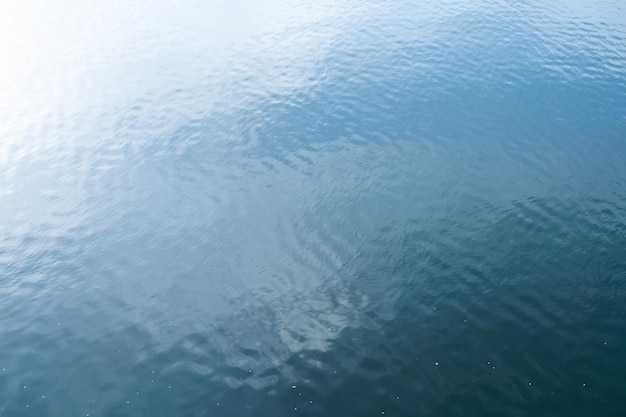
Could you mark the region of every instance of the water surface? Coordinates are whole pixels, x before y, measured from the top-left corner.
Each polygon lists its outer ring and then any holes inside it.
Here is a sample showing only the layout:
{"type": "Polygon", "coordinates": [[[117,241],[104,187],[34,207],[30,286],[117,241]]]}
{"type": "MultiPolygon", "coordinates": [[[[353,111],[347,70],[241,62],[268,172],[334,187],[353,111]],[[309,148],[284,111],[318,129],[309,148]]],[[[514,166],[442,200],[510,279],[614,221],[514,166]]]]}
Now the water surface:
{"type": "Polygon", "coordinates": [[[238,0],[233,2],[27,1],[0,5],[0,416],[451,416],[619,416],[626,407],[626,114],[626,8],[618,1],[501,2],[497,1],[320,1],[313,3],[238,0]]]}

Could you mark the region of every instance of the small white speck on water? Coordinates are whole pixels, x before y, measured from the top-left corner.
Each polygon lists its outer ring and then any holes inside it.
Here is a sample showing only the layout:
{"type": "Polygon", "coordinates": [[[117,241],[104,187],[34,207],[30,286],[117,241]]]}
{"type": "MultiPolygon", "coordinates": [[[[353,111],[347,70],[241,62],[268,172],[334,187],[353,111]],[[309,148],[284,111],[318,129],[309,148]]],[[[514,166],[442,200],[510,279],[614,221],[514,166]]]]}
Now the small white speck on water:
{"type": "Polygon", "coordinates": [[[23,386],[24,389],[28,388],[26,387],[28,386],[23,386]]]}
{"type": "Polygon", "coordinates": [[[297,411],[297,407],[294,407],[294,410],[297,411]]]}
{"type": "Polygon", "coordinates": [[[313,402],[313,400],[310,400],[309,403],[312,404],[313,402]]]}
{"type": "Polygon", "coordinates": [[[497,368],[494,366],[491,368],[494,370],[497,368]]]}
{"type": "Polygon", "coordinates": [[[436,310],[437,308],[438,307],[433,307],[433,310],[436,310]]]}
{"type": "Polygon", "coordinates": [[[532,382],[528,382],[528,385],[531,386],[532,384],[532,382]]]}
{"type": "Polygon", "coordinates": [[[61,324],[61,322],[58,322],[57,325],[60,326],[61,324]]]}
{"type": "Polygon", "coordinates": [[[168,389],[171,389],[171,385],[170,386],[169,384],[168,389]]]}
{"type": "Polygon", "coordinates": [[[435,366],[439,366],[439,362],[435,362],[435,366]]]}
{"type": "Polygon", "coordinates": [[[250,369],[249,368],[248,373],[252,373],[252,370],[250,369]]]}
{"type": "Polygon", "coordinates": [[[41,398],[44,399],[47,397],[44,395],[42,395],[41,398]]]}
{"type": "Polygon", "coordinates": [[[216,403],[217,406],[221,406],[220,405],[219,401],[218,403],[216,403]]]}
{"type": "Polygon", "coordinates": [[[467,320],[465,318],[464,322],[467,323],[467,320]]]}
{"type": "Polygon", "coordinates": [[[607,342],[604,342],[604,345],[607,345],[607,342]]]}
{"type": "Polygon", "coordinates": [[[151,380],[151,383],[154,383],[154,380],[151,380]]]}
{"type": "Polygon", "coordinates": [[[386,413],[383,411],[381,411],[381,415],[384,415],[386,413]]]}
{"type": "Polygon", "coordinates": [[[30,405],[26,404],[26,408],[29,408],[29,406],[30,405]]]}
{"type": "Polygon", "coordinates": [[[292,385],[292,389],[295,389],[297,386],[296,385],[292,385]]]}
{"type": "Polygon", "coordinates": [[[128,404],[131,402],[128,400],[125,402],[128,404]]]}
{"type": "Polygon", "coordinates": [[[401,398],[398,396],[395,398],[398,400],[401,398]]]}
{"type": "Polygon", "coordinates": [[[302,393],[297,394],[300,396],[302,396],[302,393]]]}
{"type": "Polygon", "coordinates": [[[486,363],[490,365],[492,363],[489,361],[486,363]]]}
{"type": "Polygon", "coordinates": [[[139,395],[141,393],[138,391],[137,390],[136,395],[139,395]]]}
{"type": "Polygon", "coordinates": [[[585,387],[586,385],[586,383],[583,383],[582,386],[585,387]]]}
{"type": "Polygon", "coordinates": [[[153,375],[155,372],[155,370],[150,371],[152,372],[153,375]]]}

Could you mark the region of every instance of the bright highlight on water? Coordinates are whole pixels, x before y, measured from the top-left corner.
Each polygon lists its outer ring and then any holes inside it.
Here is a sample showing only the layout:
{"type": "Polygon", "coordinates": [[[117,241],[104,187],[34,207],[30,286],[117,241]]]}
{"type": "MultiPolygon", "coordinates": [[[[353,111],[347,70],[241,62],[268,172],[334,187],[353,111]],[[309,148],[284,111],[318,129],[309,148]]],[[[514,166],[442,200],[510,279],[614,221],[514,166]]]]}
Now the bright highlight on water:
{"type": "Polygon", "coordinates": [[[30,0],[0,3],[0,417],[101,416],[622,416],[626,406],[626,9],[619,1],[500,2],[496,1],[263,1],[111,2],[30,0]]]}

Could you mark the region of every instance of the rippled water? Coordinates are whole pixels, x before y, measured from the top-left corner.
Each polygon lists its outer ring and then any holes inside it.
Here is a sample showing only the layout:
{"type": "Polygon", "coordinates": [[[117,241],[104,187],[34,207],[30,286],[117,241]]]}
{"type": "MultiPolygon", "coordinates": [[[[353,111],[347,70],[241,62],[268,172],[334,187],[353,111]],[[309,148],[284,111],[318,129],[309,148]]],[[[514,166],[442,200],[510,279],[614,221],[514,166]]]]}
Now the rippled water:
{"type": "Polygon", "coordinates": [[[310,2],[237,0],[228,2],[25,1],[0,4],[0,416],[489,416],[619,416],[626,408],[626,7],[619,1],[504,2],[495,0],[430,2],[339,0],[310,2]]]}

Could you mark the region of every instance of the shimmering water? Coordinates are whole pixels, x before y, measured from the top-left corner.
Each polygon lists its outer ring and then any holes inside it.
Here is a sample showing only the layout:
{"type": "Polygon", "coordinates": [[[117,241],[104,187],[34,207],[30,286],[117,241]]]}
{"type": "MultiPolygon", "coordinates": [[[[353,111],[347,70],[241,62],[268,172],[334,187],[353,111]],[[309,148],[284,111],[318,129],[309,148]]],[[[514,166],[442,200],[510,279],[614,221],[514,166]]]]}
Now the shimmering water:
{"type": "Polygon", "coordinates": [[[0,2],[0,416],[620,416],[626,408],[626,15],[622,1],[315,1],[75,1],[0,2]]]}

